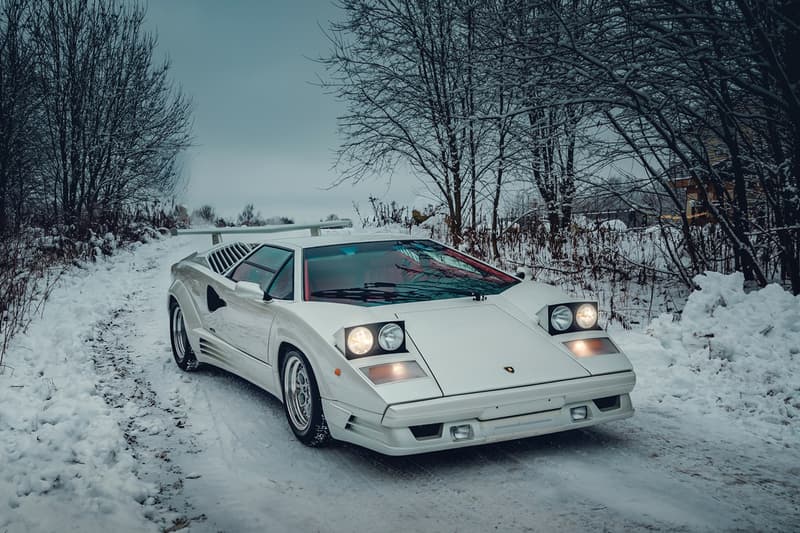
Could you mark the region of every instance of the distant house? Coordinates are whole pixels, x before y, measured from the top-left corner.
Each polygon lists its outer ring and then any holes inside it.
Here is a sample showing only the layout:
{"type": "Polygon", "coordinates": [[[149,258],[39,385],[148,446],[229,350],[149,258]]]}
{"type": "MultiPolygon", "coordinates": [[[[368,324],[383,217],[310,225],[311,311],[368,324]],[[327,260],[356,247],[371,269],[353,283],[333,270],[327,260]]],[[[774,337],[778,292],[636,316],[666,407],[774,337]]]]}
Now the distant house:
{"type": "Polygon", "coordinates": [[[686,175],[682,177],[672,180],[671,184],[674,189],[684,190],[685,208],[685,216],[691,225],[704,225],[715,221],[709,203],[718,209],[726,209],[726,198],[734,198],[734,185],[729,173],[718,170],[722,180],[722,187],[720,188],[711,183],[699,184],[697,180],[686,175]]]}
{"type": "MultiPolygon", "coordinates": [[[[715,218],[712,213],[712,206],[718,210],[727,210],[731,207],[729,202],[735,201],[734,178],[731,166],[731,159],[726,144],[711,132],[707,131],[702,137],[703,148],[709,160],[703,162],[698,172],[708,172],[702,167],[710,163],[715,175],[719,178],[718,183],[711,183],[711,180],[696,180],[685,164],[676,164],[667,171],[671,184],[674,189],[683,193],[685,216],[691,225],[703,225],[716,222],[715,218]]],[[[752,205],[763,203],[763,198],[761,186],[755,176],[746,176],[748,201],[752,205]]],[[[663,218],[679,218],[674,216],[666,216],[663,218]]]]}
{"type": "Polygon", "coordinates": [[[574,201],[574,215],[583,217],[597,227],[605,222],[614,221],[622,221],[627,228],[643,227],[648,226],[656,222],[656,218],[652,213],[653,200],[643,191],[635,192],[625,191],[626,184],[620,184],[616,192],[595,188],[582,191],[581,195],[576,197],[574,201]],[[632,206],[634,205],[641,206],[638,210],[632,206]]]}
{"type": "MultiPolygon", "coordinates": [[[[717,185],[713,183],[700,183],[687,173],[672,180],[671,185],[675,189],[683,192],[685,204],[685,215],[690,225],[703,225],[716,222],[711,206],[720,212],[728,212],[732,207],[731,203],[736,200],[733,174],[730,169],[730,161],[726,159],[715,164],[714,171],[719,176],[721,184],[717,185]]],[[[751,219],[757,220],[767,216],[767,207],[760,182],[753,174],[745,174],[746,190],[751,219]]],[[[668,216],[664,218],[678,218],[668,216]]]]}
{"type": "MultiPolygon", "coordinates": [[[[734,188],[734,180],[731,168],[730,155],[725,144],[712,133],[708,132],[703,137],[702,142],[704,150],[708,158],[695,172],[704,173],[708,171],[703,167],[709,163],[719,180],[716,184],[709,180],[699,180],[695,178],[685,164],[676,164],[667,171],[673,188],[683,193],[685,214],[686,218],[691,225],[703,225],[716,222],[712,209],[712,205],[717,211],[730,209],[729,201],[735,199],[734,188]]],[[[679,218],[675,216],[666,216],[663,218],[679,218]]],[[[748,187],[749,195],[753,187],[748,187]]]]}

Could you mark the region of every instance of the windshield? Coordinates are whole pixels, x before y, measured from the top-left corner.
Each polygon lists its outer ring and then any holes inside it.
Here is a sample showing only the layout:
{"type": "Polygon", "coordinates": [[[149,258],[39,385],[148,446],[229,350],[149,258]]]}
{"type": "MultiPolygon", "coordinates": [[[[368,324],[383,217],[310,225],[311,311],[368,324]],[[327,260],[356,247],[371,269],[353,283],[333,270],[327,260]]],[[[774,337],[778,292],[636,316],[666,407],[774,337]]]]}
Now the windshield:
{"type": "Polygon", "coordinates": [[[429,240],[387,241],[336,245],[312,248],[304,250],[304,298],[308,301],[320,301],[367,305],[378,305],[443,299],[470,296],[496,295],[520,281],[513,277],[449,248],[429,240]]]}

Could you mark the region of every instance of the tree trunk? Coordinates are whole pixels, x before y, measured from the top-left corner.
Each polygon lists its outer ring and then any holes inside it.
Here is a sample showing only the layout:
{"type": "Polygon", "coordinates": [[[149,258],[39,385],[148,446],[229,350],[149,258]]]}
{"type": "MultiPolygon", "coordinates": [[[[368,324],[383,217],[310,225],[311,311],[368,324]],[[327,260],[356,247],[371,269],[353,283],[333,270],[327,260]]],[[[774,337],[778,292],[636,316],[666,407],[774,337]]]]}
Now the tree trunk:
{"type": "MultiPolygon", "coordinates": [[[[493,197],[492,206],[491,239],[492,252],[495,260],[500,260],[500,254],[498,245],[499,219],[499,208],[505,168],[505,133],[503,130],[502,119],[499,127],[501,131],[498,143],[498,158],[496,176],[495,189],[493,197]]],[[[503,101],[501,97],[501,110],[503,101]]]]}
{"type": "Polygon", "coordinates": [[[800,24],[800,3],[795,0],[784,0],[780,13],[791,23],[782,25],[785,29],[783,34],[784,46],[782,53],[784,71],[787,79],[785,99],[788,103],[788,118],[790,126],[790,150],[791,172],[788,178],[794,191],[794,204],[790,199],[787,207],[786,226],[796,228],[784,230],[781,234],[781,241],[786,251],[788,272],[793,294],[800,295],[800,230],[795,227],[800,223],[800,200],[797,196],[800,189],[800,96],[797,91],[800,86],[800,65],[797,60],[797,54],[800,49],[800,33],[796,29],[800,24]]]}
{"type": "Polygon", "coordinates": [[[7,227],[8,221],[6,207],[6,186],[5,179],[2,179],[2,174],[3,170],[4,169],[0,168],[0,236],[4,235],[7,227]]]}

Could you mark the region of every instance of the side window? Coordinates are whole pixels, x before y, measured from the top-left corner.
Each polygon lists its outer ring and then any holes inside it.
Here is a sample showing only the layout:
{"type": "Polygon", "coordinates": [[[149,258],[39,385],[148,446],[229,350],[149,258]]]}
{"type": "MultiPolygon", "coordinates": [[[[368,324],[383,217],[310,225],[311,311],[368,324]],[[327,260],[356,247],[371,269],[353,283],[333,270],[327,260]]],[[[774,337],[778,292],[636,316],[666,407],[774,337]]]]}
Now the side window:
{"type": "Polygon", "coordinates": [[[247,262],[243,262],[235,268],[230,278],[235,281],[247,281],[256,283],[263,287],[266,280],[271,277],[268,271],[247,262]]]}
{"type": "Polygon", "coordinates": [[[269,294],[272,298],[289,300],[294,299],[293,289],[294,279],[294,259],[292,258],[287,262],[286,262],[274,279],[268,290],[269,294]]]}
{"type": "Polygon", "coordinates": [[[278,270],[292,257],[293,253],[288,250],[267,246],[262,246],[236,267],[230,276],[233,281],[245,281],[258,283],[262,290],[266,290],[272,282],[278,270]]]}
{"type": "Polygon", "coordinates": [[[258,265],[265,269],[270,270],[274,273],[283,266],[286,260],[293,255],[291,251],[285,249],[268,246],[262,246],[247,258],[246,262],[258,265]]]}

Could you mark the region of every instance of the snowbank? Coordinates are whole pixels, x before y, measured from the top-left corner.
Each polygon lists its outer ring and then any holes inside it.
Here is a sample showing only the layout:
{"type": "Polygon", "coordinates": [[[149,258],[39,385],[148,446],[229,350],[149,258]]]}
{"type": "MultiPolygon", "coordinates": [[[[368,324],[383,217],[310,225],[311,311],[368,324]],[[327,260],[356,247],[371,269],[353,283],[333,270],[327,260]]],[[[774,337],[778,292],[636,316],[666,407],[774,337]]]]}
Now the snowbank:
{"type": "Polygon", "coordinates": [[[29,330],[14,339],[5,359],[0,379],[0,531],[7,533],[26,531],[132,531],[155,530],[155,525],[144,518],[145,510],[157,488],[139,481],[135,474],[136,462],[127,447],[125,437],[113,412],[96,390],[97,376],[88,343],[97,322],[110,316],[127,293],[134,289],[129,273],[132,267],[130,252],[122,252],[109,260],[87,265],[64,276],[52,294],[41,319],[35,321],[29,330]]]}
{"type": "Polygon", "coordinates": [[[780,440],[797,435],[800,415],[800,296],[794,296],[774,284],[750,293],[744,293],[742,273],[726,275],[711,272],[694,278],[701,290],[691,293],[679,321],[673,321],[671,315],[663,315],[652,322],[648,333],[660,341],[663,352],[647,354],[655,360],[641,362],[662,384],[661,393],[685,402],[685,408],[705,411],[721,409],[730,413],[750,428],[780,440]]]}

